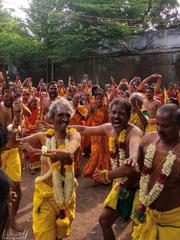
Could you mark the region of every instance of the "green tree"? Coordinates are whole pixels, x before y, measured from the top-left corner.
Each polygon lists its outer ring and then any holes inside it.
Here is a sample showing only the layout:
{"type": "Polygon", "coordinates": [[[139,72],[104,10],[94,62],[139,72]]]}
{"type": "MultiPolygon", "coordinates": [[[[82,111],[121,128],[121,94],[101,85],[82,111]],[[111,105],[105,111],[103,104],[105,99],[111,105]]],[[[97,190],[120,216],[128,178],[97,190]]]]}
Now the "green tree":
{"type": "Polygon", "coordinates": [[[4,57],[6,64],[14,64],[18,67],[23,66],[21,65],[31,66],[35,65],[35,61],[36,57],[39,47],[38,48],[39,43],[38,42],[34,36],[30,35],[24,24],[18,19],[14,17],[12,17],[11,13],[6,10],[3,10],[1,7],[0,14],[0,51],[2,56],[4,57]]]}
{"type": "Polygon", "coordinates": [[[177,0],[115,0],[65,0],[32,0],[28,12],[28,26],[30,30],[38,39],[40,43],[42,56],[44,56],[44,60],[50,59],[53,62],[60,62],[73,60],[90,56],[95,56],[103,53],[107,54],[112,52],[115,49],[121,49],[125,47],[123,40],[132,37],[141,30],[146,30],[150,27],[158,28],[167,25],[166,19],[169,23],[175,20],[177,15],[176,9],[177,5],[177,0]]]}
{"type": "Polygon", "coordinates": [[[126,47],[124,44],[124,39],[130,38],[139,32],[146,30],[151,27],[156,28],[161,28],[168,27],[175,24],[177,17],[177,0],[86,0],[31,0],[29,9],[26,9],[27,15],[26,22],[12,16],[10,12],[2,9],[2,1],[0,0],[0,53],[4,56],[6,63],[16,64],[19,67],[25,67],[38,68],[38,63],[47,63],[50,59],[51,63],[73,61],[91,56],[96,56],[100,54],[108,54],[117,49],[124,49],[126,52],[126,47]]]}

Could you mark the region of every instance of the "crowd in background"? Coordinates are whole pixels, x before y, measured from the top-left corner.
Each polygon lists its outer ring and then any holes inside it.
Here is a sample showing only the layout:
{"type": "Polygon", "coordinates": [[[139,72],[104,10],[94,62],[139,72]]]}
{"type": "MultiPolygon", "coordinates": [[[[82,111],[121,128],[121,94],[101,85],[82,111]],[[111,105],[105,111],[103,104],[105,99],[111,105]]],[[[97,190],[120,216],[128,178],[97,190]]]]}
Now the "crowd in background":
{"type": "MultiPolygon", "coordinates": [[[[47,114],[51,103],[58,99],[65,98],[69,101],[73,108],[74,112],[70,120],[70,125],[97,126],[109,122],[111,117],[108,111],[108,107],[114,98],[123,98],[131,101],[132,110],[130,122],[138,127],[144,132],[156,131],[156,120],[155,118],[157,110],[162,104],[169,103],[175,104],[180,108],[180,83],[170,83],[166,89],[163,83],[163,76],[157,73],[154,73],[143,80],[135,76],[131,81],[124,78],[119,80],[110,75],[109,83],[104,86],[100,86],[92,81],[88,79],[88,75],[84,74],[80,83],[77,83],[70,78],[67,85],[61,80],[54,81],[47,83],[41,78],[36,88],[34,85],[31,76],[28,77],[22,82],[17,76],[16,81],[6,81],[2,75],[0,77],[0,120],[1,126],[7,126],[13,121],[14,115],[14,110],[17,104],[21,103],[23,107],[23,117],[20,126],[21,127],[20,134],[21,138],[45,130],[51,126],[51,122],[48,118],[47,114]]],[[[81,175],[85,177],[92,177],[96,168],[103,170],[111,170],[111,165],[108,141],[108,137],[104,136],[94,136],[90,137],[82,137],[81,141],[81,145],[74,157],[76,175],[81,175]],[[83,170],[81,168],[81,159],[85,153],[89,158],[83,170]]],[[[20,157],[24,159],[23,163],[30,173],[34,174],[36,169],[40,168],[40,160],[39,156],[34,156],[22,153],[20,157]]],[[[7,200],[7,194],[9,187],[7,182],[4,190],[7,200]]],[[[5,182],[5,177],[2,171],[0,176],[5,182]]]]}

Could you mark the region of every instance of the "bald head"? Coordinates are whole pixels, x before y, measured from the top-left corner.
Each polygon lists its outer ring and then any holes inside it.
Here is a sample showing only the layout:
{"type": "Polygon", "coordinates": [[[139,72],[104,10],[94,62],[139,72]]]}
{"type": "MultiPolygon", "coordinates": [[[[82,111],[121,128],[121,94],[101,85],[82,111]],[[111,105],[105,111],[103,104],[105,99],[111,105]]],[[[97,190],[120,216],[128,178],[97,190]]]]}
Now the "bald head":
{"type": "Polygon", "coordinates": [[[157,117],[159,115],[167,116],[165,117],[169,118],[179,126],[180,126],[180,110],[176,104],[171,104],[171,103],[169,104],[165,104],[159,107],[157,111],[157,115],[156,113],[157,117]]]}
{"type": "Polygon", "coordinates": [[[134,104],[132,103],[136,103],[139,108],[141,109],[142,107],[143,101],[144,99],[142,94],[135,92],[133,93],[132,93],[129,99],[132,105],[132,109],[134,109],[134,104]]]}
{"type": "Polygon", "coordinates": [[[131,94],[130,99],[133,98],[135,98],[142,102],[143,102],[144,98],[142,94],[137,92],[135,92],[131,94]]]}
{"type": "Polygon", "coordinates": [[[158,134],[163,141],[170,145],[171,144],[178,139],[179,139],[180,121],[180,112],[178,108],[175,104],[164,104],[166,105],[162,105],[158,110],[156,116],[156,120],[157,130],[158,134]]]}

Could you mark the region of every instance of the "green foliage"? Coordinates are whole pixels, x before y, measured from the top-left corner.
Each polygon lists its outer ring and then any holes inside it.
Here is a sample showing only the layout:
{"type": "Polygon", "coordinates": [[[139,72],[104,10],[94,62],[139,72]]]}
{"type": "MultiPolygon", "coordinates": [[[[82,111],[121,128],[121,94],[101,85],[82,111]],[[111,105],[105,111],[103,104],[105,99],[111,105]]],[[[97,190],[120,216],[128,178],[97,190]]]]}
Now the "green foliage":
{"type": "Polygon", "coordinates": [[[29,34],[22,23],[17,19],[11,16],[10,13],[4,10],[0,10],[0,52],[1,54],[4,58],[6,63],[9,64],[14,64],[18,66],[22,66],[20,65],[25,64],[33,65],[34,60],[34,56],[36,52],[38,49],[38,43],[35,38],[29,35],[29,34]]]}
{"type": "Polygon", "coordinates": [[[175,23],[177,16],[177,0],[87,0],[31,0],[29,9],[25,10],[27,14],[26,24],[13,17],[6,10],[0,10],[0,49],[1,55],[4,55],[7,63],[12,63],[18,66],[25,65],[37,66],[37,63],[46,63],[50,60],[53,63],[59,62],[76,61],[76,59],[80,59],[101,54],[108,54],[115,50],[127,49],[123,40],[132,37],[139,32],[146,30],[150,27],[161,28],[169,27],[175,23]],[[136,23],[141,19],[141,23],[136,23]],[[122,19],[129,19],[128,21],[122,19]]]}
{"type": "Polygon", "coordinates": [[[177,15],[172,11],[177,5],[177,0],[118,0],[97,0],[70,0],[66,1],[62,0],[32,0],[28,14],[28,25],[30,29],[38,38],[42,46],[42,52],[46,52],[46,58],[51,60],[51,62],[62,62],[96,55],[105,53],[106,54],[110,53],[115,49],[119,49],[124,48],[124,39],[133,37],[137,33],[153,25],[157,28],[161,26],[165,18],[172,18],[172,15],[177,15]],[[140,20],[144,21],[144,24],[133,24],[133,20],[140,20]],[[122,19],[132,19],[129,21],[122,21],[122,19]]]}

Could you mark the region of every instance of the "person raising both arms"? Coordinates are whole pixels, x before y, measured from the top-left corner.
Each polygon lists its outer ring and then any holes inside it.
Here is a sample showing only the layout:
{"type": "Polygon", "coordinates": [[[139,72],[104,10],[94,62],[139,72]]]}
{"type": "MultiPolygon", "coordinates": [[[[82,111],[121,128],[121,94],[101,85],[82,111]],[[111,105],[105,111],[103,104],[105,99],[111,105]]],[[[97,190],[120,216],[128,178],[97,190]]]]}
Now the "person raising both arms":
{"type": "Polygon", "coordinates": [[[144,100],[142,108],[143,110],[147,110],[149,115],[149,118],[147,126],[145,130],[147,132],[151,132],[156,131],[156,114],[157,110],[161,105],[160,101],[155,99],[154,98],[154,88],[150,86],[148,86],[145,91],[145,94],[146,98],[144,100]]]}

